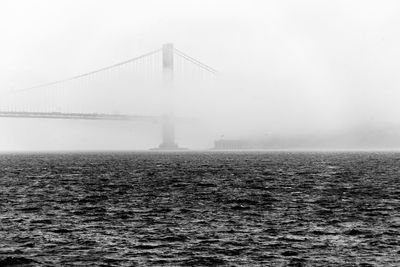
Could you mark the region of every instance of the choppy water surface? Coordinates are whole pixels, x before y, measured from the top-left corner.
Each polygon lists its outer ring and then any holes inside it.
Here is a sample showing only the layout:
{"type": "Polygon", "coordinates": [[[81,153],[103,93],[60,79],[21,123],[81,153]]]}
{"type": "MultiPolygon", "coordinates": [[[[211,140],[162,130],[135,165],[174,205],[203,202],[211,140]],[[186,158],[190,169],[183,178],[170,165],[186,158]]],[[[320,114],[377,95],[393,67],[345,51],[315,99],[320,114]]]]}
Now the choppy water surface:
{"type": "Polygon", "coordinates": [[[66,266],[70,265],[87,266],[219,266],[400,266],[400,154],[388,153],[187,153],[80,154],[62,154],[0,155],[0,266],[19,263],[28,266],[66,266]]]}

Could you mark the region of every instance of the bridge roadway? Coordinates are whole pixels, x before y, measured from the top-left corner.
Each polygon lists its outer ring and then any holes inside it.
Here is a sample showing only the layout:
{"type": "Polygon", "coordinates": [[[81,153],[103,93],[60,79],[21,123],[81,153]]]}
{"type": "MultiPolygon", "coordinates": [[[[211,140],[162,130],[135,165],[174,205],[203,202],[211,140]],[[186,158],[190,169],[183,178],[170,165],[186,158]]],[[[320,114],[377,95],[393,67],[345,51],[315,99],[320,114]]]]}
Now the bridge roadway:
{"type": "Polygon", "coordinates": [[[126,121],[136,121],[159,122],[162,120],[162,117],[156,116],[142,116],[138,115],[116,114],[94,113],[73,113],[51,112],[37,112],[15,111],[0,111],[0,117],[11,118],[31,118],[54,119],[63,119],[96,120],[103,120],[126,121]]]}

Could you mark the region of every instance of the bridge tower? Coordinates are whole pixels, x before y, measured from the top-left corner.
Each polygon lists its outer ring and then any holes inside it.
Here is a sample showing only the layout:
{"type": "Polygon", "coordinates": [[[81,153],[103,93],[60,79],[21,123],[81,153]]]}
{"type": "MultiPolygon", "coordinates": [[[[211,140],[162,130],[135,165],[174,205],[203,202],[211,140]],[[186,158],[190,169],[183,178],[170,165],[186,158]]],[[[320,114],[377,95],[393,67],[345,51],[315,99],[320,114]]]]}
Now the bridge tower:
{"type": "Polygon", "coordinates": [[[174,76],[173,78],[174,70],[174,51],[173,44],[169,43],[163,45],[162,50],[163,77],[164,90],[166,90],[165,107],[162,124],[162,144],[159,145],[159,149],[166,150],[171,150],[178,149],[178,146],[175,142],[175,130],[173,110],[173,92],[174,88],[173,84],[174,76]]]}

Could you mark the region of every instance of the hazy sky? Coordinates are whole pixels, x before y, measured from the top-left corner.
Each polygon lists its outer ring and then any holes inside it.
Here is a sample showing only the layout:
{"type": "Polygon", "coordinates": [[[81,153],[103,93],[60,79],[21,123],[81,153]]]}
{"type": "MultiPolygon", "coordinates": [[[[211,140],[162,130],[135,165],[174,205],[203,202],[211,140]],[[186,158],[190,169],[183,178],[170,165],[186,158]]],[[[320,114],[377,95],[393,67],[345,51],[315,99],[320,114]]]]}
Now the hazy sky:
{"type": "MultiPolygon", "coordinates": [[[[365,124],[381,125],[388,124],[400,125],[400,91],[400,1],[373,1],[360,0],[332,1],[290,1],[174,0],[145,1],[99,0],[62,1],[58,0],[2,0],[0,4],[0,93],[71,76],[137,56],[160,47],[163,43],[171,42],[181,50],[219,70],[221,83],[219,90],[204,95],[211,100],[209,116],[215,114],[215,118],[227,118],[225,122],[214,119],[215,131],[209,130],[194,136],[194,132],[182,129],[180,143],[196,147],[212,146],[212,141],[222,134],[234,138],[246,135],[285,132],[334,132],[365,124]]],[[[160,133],[155,125],[137,125],[111,122],[37,121],[1,119],[0,149],[8,149],[145,148],[157,144],[160,133]]]]}

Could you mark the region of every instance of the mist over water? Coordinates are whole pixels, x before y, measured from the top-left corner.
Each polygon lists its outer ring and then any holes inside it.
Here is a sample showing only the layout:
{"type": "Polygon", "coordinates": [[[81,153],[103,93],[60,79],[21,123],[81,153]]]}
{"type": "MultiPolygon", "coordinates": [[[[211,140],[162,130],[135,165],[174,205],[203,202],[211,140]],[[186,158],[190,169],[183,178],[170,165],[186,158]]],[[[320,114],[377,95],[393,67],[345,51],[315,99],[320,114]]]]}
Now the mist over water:
{"type": "MultiPolygon", "coordinates": [[[[399,109],[397,104],[399,83],[398,70],[400,37],[397,26],[400,22],[396,12],[400,5],[395,1],[334,1],[267,1],[254,1],[250,4],[234,1],[151,1],[139,4],[128,1],[87,1],[79,4],[63,1],[40,0],[33,4],[28,1],[5,1],[1,4],[0,21],[3,42],[0,51],[0,89],[2,110],[20,110],[151,115],[160,116],[164,113],[167,97],[172,102],[176,117],[194,118],[190,123],[176,123],[176,141],[183,146],[196,149],[211,148],[216,139],[267,139],[279,148],[303,148],[394,149],[399,147],[400,132],[399,109]],[[173,43],[175,48],[216,69],[218,73],[212,80],[198,74],[175,56],[175,77],[173,93],[166,92],[162,82],[162,67],[160,54],[150,58],[146,64],[152,68],[152,72],[133,64],[98,76],[16,94],[20,89],[70,77],[102,68],[161,48],[164,43],[173,43]]],[[[1,118],[0,146],[2,150],[125,149],[146,149],[160,145],[161,125],[132,122],[93,122],[10,119],[1,118]]]]}

